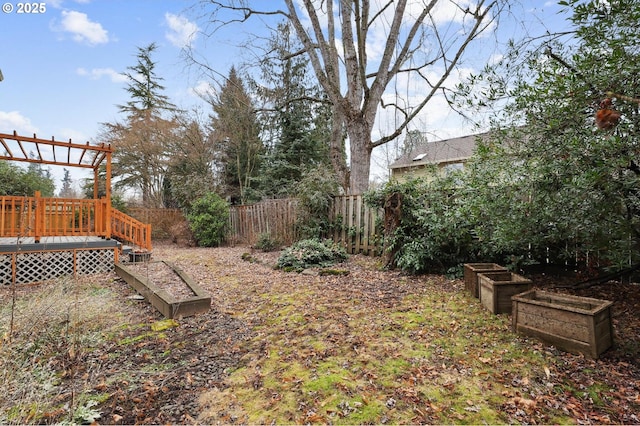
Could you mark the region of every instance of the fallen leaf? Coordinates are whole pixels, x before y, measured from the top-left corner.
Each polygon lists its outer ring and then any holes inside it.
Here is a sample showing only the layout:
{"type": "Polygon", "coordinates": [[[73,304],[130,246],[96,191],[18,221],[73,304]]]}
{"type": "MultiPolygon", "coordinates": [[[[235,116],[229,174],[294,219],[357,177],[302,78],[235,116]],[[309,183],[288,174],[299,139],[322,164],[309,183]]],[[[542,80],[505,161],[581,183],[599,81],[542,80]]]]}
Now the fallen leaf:
{"type": "Polygon", "coordinates": [[[513,398],[512,397],[511,401],[514,405],[519,406],[526,409],[527,410],[531,410],[535,408],[537,403],[535,402],[537,401],[517,396],[513,398]]]}

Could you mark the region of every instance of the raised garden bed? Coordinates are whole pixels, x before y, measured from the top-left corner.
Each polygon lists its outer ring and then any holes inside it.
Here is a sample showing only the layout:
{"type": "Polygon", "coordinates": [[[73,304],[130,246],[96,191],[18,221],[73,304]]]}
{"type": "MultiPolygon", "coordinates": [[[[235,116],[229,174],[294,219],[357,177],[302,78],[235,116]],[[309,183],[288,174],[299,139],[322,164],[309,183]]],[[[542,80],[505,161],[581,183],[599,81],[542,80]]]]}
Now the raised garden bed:
{"type": "Polygon", "coordinates": [[[553,293],[537,290],[532,290],[513,297],[512,315],[512,324],[514,331],[538,338],[568,352],[583,354],[592,358],[596,359],[613,344],[613,333],[611,317],[611,308],[613,302],[598,299],[553,293]]]}
{"type": "Polygon", "coordinates": [[[464,277],[465,289],[471,293],[474,297],[479,298],[478,274],[483,272],[500,271],[506,271],[506,268],[502,266],[495,263],[468,263],[464,265],[464,277]]]}
{"type": "Polygon", "coordinates": [[[167,318],[179,318],[191,316],[200,313],[206,312],[210,309],[211,297],[201,288],[187,274],[172,263],[161,261],[130,264],[116,264],[115,269],[117,274],[136,290],[167,318]]]}
{"type": "Polygon", "coordinates": [[[494,314],[512,313],[512,296],[526,291],[530,289],[532,284],[531,280],[509,271],[494,271],[492,272],[485,272],[478,274],[478,283],[481,303],[487,309],[494,314]]]}

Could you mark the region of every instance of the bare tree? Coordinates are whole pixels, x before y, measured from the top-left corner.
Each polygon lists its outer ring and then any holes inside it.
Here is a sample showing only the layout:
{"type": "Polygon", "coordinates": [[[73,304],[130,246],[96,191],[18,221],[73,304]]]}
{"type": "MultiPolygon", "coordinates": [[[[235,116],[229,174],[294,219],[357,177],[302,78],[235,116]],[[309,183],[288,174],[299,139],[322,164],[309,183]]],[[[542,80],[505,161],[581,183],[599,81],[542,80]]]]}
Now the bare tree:
{"type": "Polygon", "coordinates": [[[372,150],[398,137],[439,91],[444,91],[447,78],[454,72],[470,42],[475,39],[494,22],[504,0],[297,0],[283,0],[285,9],[259,10],[266,2],[243,0],[202,0],[213,8],[208,16],[214,30],[235,22],[245,22],[255,15],[280,15],[286,17],[293,26],[309,57],[317,78],[342,121],[335,124],[346,129],[350,147],[350,192],[362,193],[368,188],[372,150]],[[372,140],[372,130],[381,108],[391,109],[403,119],[399,124],[376,140],[372,140]],[[399,102],[397,92],[390,99],[384,94],[397,80],[419,82],[422,93],[412,93],[411,98],[399,102]]]}

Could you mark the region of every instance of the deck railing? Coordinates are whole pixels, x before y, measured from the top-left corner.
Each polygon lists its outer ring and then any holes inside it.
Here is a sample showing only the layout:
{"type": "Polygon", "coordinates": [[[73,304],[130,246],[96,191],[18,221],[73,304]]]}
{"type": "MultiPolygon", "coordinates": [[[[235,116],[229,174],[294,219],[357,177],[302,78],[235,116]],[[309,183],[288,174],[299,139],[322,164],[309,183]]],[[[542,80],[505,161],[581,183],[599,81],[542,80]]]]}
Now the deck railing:
{"type": "Polygon", "coordinates": [[[115,238],[145,250],[151,250],[151,227],[115,209],[108,207],[106,199],[89,199],[43,198],[37,192],[35,197],[5,196],[0,196],[0,237],[33,237],[37,243],[42,237],[55,236],[97,236],[107,238],[115,238]]]}
{"type": "Polygon", "coordinates": [[[151,225],[139,221],[115,209],[111,209],[111,229],[112,235],[121,240],[129,242],[138,247],[145,250],[150,251],[152,247],[151,242],[151,225]]]}

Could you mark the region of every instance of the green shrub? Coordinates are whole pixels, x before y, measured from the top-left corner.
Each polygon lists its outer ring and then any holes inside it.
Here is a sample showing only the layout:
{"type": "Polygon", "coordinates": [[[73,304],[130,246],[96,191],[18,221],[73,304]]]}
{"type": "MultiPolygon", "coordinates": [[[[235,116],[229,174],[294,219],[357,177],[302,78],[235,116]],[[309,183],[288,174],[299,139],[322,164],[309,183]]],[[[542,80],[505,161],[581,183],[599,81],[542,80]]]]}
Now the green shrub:
{"type": "Polygon", "coordinates": [[[209,193],[193,203],[187,214],[187,219],[191,230],[198,244],[198,245],[207,247],[218,246],[225,240],[229,225],[229,206],[221,197],[214,193],[209,193]]]}
{"type": "Polygon", "coordinates": [[[255,248],[264,252],[268,252],[276,250],[280,245],[277,239],[273,237],[270,233],[261,233],[258,237],[257,241],[254,245],[255,248]]]}
{"type": "Polygon", "coordinates": [[[301,180],[295,187],[296,197],[299,202],[299,214],[297,226],[302,238],[321,238],[326,235],[330,228],[329,215],[330,206],[334,196],[339,193],[339,186],[337,177],[333,171],[325,167],[319,167],[304,173],[301,180]]]}
{"type": "Polygon", "coordinates": [[[463,263],[476,260],[478,243],[473,236],[475,223],[466,210],[465,199],[459,195],[455,180],[451,178],[440,178],[429,181],[417,179],[399,183],[393,181],[380,190],[365,194],[365,200],[369,206],[383,207],[386,198],[392,194],[399,194],[402,201],[398,225],[391,235],[387,236],[386,248],[392,257],[388,266],[395,266],[409,273],[435,272],[455,274],[454,268],[463,263]]]}
{"type": "Polygon", "coordinates": [[[278,259],[276,267],[280,269],[300,271],[312,267],[326,267],[346,260],[347,256],[344,248],[340,245],[328,240],[323,242],[317,239],[305,239],[297,242],[284,250],[278,259]]]}

